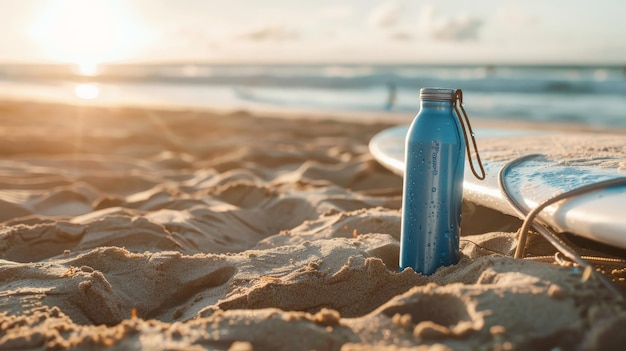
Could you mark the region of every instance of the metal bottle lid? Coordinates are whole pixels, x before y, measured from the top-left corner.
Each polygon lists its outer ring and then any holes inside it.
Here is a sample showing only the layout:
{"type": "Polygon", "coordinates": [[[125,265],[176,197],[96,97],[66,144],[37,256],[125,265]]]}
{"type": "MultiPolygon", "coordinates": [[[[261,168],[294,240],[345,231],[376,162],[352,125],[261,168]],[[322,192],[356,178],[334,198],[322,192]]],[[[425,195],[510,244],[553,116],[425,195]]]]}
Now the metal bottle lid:
{"type": "Polygon", "coordinates": [[[421,88],[420,91],[420,100],[425,101],[453,101],[454,97],[455,89],[439,88],[421,88]]]}

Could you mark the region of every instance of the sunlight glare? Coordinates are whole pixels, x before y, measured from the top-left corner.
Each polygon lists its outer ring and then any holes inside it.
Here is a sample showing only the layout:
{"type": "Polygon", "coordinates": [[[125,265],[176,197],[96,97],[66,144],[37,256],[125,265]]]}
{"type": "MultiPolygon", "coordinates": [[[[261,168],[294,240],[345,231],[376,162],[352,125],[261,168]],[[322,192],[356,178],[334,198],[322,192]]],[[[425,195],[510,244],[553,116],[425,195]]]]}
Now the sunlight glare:
{"type": "Polygon", "coordinates": [[[100,89],[96,85],[92,84],[77,84],[74,89],[74,92],[75,96],[81,99],[86,100],[92,100],[98,97],[100,93],[100,89]]]}
{"type": "Polygon", "coordinates": [[[84,76],[94,76],[98,74],[99,70],[98,64],[94,62],[81,62],[79,63],[78,64],[78,73],[84,76]]]}
{"type": "Polygon", "coordinates": [[[31,29],[31,33],[39,42],[43,50],[53,59],[63,61],[68,61],[81,64],[80,71],[83,72],[83,63],[90,62],[85,67],[86,73],[91,72],[93,65],[100,62],[120,59],[128,54],[138,40],[138,29],[125,7],[123,2],[116,0],[60,0],[54,3],[54,7],[45,9],[43,15],[34,25],[31,29]]]}

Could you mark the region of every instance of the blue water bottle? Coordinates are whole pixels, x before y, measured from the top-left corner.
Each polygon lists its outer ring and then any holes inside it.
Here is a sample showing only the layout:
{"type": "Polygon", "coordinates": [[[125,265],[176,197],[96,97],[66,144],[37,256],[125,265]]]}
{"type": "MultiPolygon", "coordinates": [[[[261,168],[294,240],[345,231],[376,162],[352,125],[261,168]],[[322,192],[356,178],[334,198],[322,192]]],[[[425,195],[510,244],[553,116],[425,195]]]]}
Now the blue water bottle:
{"type": "MultiPolygon", "coordinates": [[[[468,141],[465,131],[465,123],[469,128],[475,150],[476,146],[470,124],[462,105],[462,92],[458,90],[435,88],[422,88],[420,92],[420,109],[407,132],[405,154],[405,171],[403,191],[400,258],[400,270],[411,266],[416,272],[428,275],[434,273],[437,268],[453,264],[458,261],[465,155],[468,141]],[[464,122],[458,109],[463,110],[464,122]]],[[[472,162],[472,170],[479,179],[484,179],[484,170],[478,156],[482,177],[475,172],[472,162]]]]}

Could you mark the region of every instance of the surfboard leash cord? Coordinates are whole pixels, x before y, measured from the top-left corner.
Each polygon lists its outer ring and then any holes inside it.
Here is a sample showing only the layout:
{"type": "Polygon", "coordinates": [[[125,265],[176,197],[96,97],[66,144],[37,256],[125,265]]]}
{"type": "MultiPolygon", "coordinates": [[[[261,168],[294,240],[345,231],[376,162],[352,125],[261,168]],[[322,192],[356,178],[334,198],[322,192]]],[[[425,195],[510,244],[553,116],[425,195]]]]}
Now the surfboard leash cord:
{"type": "MultiPolygon", "coordinates": [[[[518,232],[518,241],[514,257],[517,258],[524,258],[525,251],[529,232],[531,227],[541,235],[563,255],[569,260],[577,264],[584,269],[586,274],[590,274],[596,271],[588,261],[593,261],[600,264],[609,265],[626,265],[626,261],[615,259],[600,257],[581,256],[553,232],[547,229],[546,226],[542,225],[536,220],[536,216],[545,208],[559,201],[591,192],[613,187],[626,185],[626,177],[615,178],[583,186],[557,195],[545,201],[531,211],[513,197],[506,185],[505,176],[509,169],[519,164],[532,158],[541,157],[545,157],[545,155],[539,154],[532,154],[520,157],[509,162],[502,167],[498,173],[498,183],[501,191],[507,201],[516,212],[520,218],[525,218],[522,226],[518,232]]],[[[623,295],[606,277],[600,274],[594,275],[613,293],[623,300],[623,295]]],[[[562,265],[566,262],[556,254],[552,259],[562,265]]],[[[536,257],[539,259],[545,259],[545,257],[536,257]]]]}

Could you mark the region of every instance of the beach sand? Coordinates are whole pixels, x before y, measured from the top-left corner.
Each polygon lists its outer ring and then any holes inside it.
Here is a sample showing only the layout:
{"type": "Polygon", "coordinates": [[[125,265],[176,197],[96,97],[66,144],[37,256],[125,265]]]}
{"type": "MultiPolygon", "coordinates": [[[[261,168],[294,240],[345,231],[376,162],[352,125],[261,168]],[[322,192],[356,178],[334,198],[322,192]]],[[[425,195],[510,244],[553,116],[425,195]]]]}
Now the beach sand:
{"type": "MultiPolygon", "coordinates": [[[[466,203],[463,218],[462,257],[458,265],[442,268],[430,277],[407,270],[397,273],[398,265],[402,179],[378,165],[368,152],[367,144],[373,135],[392,124],[380,122],[357,123],[319,118],[275,118],[238,111],[227,113],[71,106],[3,101],[0,108],[0,350],[91,350],[107,346],[114,350],[434,350],[610,350],[626,344],[626,310],[605,287],[576,268],[505,257],[513,253],[519,220],[466,203]]],[[[533,238],[530,251],[539,254],[554,254],[541,239],[533,238]]],[[[607,271],[615,281],[623,280],[624,270],[607,271]]]]}

